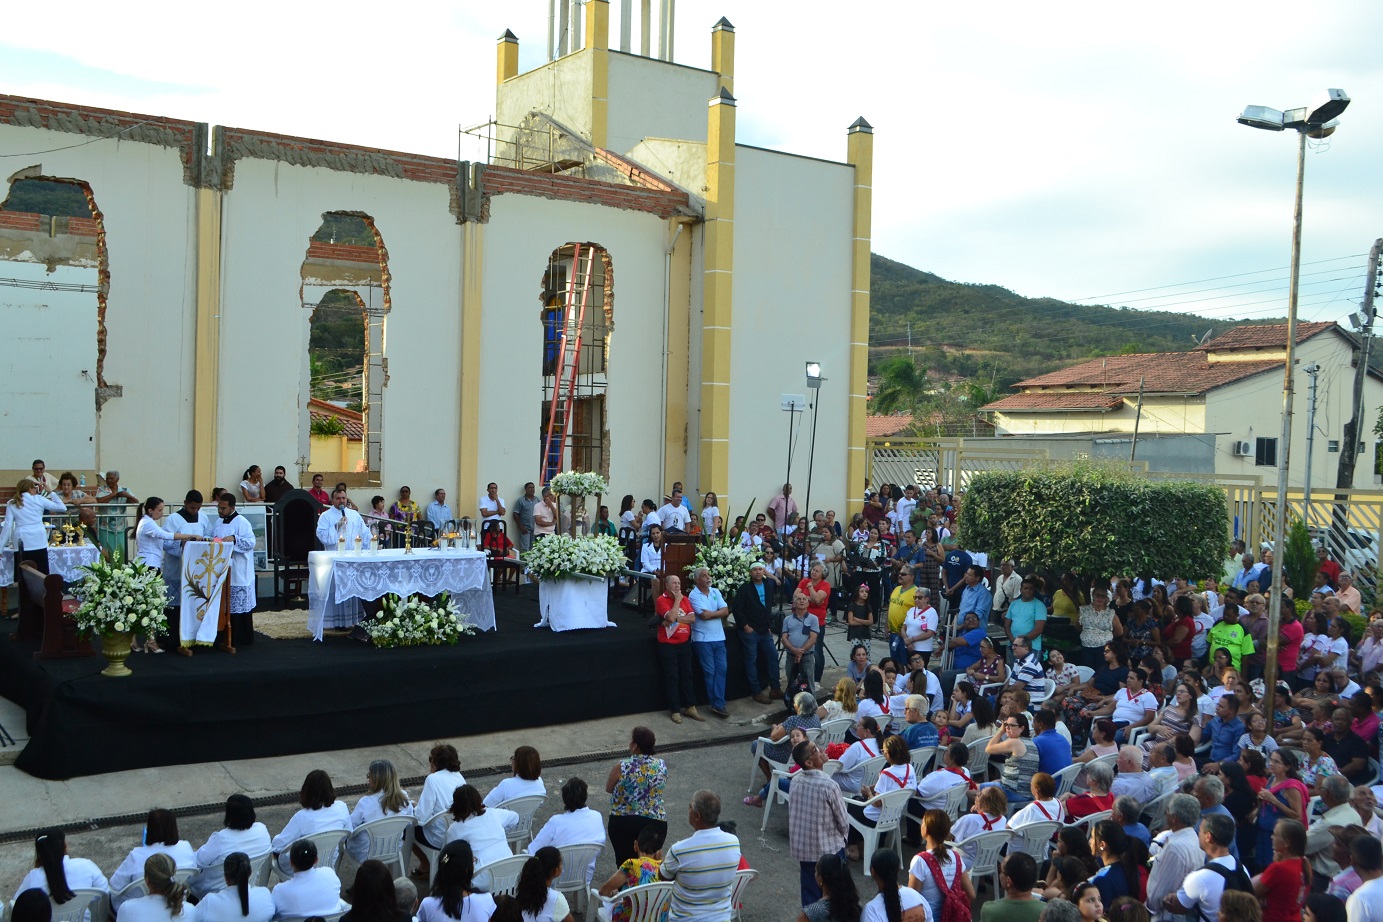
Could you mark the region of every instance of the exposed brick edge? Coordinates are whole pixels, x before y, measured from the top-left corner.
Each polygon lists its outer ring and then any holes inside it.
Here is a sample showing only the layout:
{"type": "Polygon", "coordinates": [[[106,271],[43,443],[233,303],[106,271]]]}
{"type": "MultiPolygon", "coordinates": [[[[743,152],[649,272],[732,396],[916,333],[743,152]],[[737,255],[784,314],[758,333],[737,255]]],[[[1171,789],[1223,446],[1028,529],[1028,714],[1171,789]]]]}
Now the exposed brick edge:
{"type": "Polygon", "coordinates": [[[625,186],[582,178],[531,172],[491,165],[483,170],[481,182],[485,197],[504,194],[516,194],[543,197],[551,199],[582,202],[651,213],[665,219],[691,210],[689,199],[685,194],[657,189],[625,186]]]}
{"type": "Polygon", "coordinates": [[[221,128],[222,146],[231,158],[251,157],[366,174],[443,184],[455,183],[457,175],[457,160],[436,157],[239,128],[221,128]]]}
{"type": "MultiPolygon", "coordinates": [[[[39,233],[44,231],[44,220],[47,216],[36,213],[9,211],[0,211],[0,228],[39,233]]],[[[70,217],[65,219],[67,228],[64,235],[96,238],[100,228],[94,219],[70,217]]]]}
{"type": "Polygon", "coordinates": [[[362,246],[332,243],[324,241],[310,240],[306,259],[318,258],[346,262],[367,264],[378,268],[380,261],[380,255],[377,247],[362,246]]]}

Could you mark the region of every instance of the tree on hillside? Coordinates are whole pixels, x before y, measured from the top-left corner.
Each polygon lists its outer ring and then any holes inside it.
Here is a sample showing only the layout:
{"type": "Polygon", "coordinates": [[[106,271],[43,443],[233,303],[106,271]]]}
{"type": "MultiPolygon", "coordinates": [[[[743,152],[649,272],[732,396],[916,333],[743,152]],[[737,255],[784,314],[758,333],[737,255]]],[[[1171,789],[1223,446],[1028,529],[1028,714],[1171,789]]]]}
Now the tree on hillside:
{"type": "Polygon", "coordinates": [[[968,483],[958,523],[959,539],[965,547],[987,552],[992,559],[1010,557],[1031,568],[1072,571],[1097,580],[1119,575],[1185,576],[1196,580],[1221,573],[1228,540],[1228,511],[1225,493],[1215,486],[1194,482],[1148,480],[1116,465],[1086,462],[1037,466],[1015,471],[991,471],[975,475],[968,483]]]}
{"type": "Polygon", "coordinates": [[[925,391],[927,383],[925,372],[918,369],[908,357],[901,356],[888,360],[879,367],[879,373],[882,379],[871,404],[871,410],[877,415],[886,415],[898,412],[919,415],[927,399],[925,391]]]}

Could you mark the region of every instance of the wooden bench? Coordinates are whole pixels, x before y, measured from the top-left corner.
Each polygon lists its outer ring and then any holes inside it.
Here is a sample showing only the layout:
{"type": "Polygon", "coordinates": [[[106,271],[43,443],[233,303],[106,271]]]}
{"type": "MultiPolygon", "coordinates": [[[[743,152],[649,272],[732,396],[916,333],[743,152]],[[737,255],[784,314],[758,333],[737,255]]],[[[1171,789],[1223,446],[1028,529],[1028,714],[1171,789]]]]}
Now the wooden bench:
{"type": "Polygon", "coordinates": [[[29,562],[23,562],[18,569],[20,577],[24,582],[28,596],[42,611],[41,623],[34,624],[30,615],[26,624],[26,616],[21,615],[17,639],[34,639],[41,637],[41,648],[33,654],[35,659],[46,659],[80,657],[96,655],[93,644],[79,636],[77,625],[72,616],[81,604],[65,592],[66,584],[64,578],[55,574],[44,574],[29,562]]]}

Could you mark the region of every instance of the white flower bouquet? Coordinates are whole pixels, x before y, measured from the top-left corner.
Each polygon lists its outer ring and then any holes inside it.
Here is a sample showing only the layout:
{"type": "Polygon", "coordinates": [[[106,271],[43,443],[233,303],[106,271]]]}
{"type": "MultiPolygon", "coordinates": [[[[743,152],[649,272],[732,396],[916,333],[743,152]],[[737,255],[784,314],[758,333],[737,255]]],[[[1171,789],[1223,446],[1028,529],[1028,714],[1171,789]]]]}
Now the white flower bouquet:
{"type": "Polygon", "coordinates": [[[605,535],[581,536],[559,535],[549,536],[535,542],[530,550],[523,552],[521,558],[529,574],[542,581],[589,577],[603,579],[628,566],[628,561],[614,536],[605,535]]]}
{"type": "Polygon", "coordinates": [[[607,494],[609,490],[608,482],[600,474],[593,472],[579,472],[569,471],[556,474],[548,485],[555,494],[581,497],[607,494]]]}
{"type": "Polygon", "coordinates": [[[462,636],[478,633],[478,629],[468,615],[461,613],[449,594],[445,593],[430,602],[415,595],[403,600],[396,594],[386,595],[380,616],[362,624],[375,646],[383,648],[457,644],[462,636]]]}
{"type": "Polygon", "coordinates": [[[136,633],[152,636],[169,632],[165,609],[167,592],[163,577],[139,560],[114,565],[100,560],[83,568],[87,575],[73,586],[73,594],[81,603],[73,616],[82,634],[102,636],[121,633],[136,633]]]}
{"type": "Polygon", "coordinates": [[[718,542],[698,547],[695,562],[697,567],[705,566],[709,572],[712,586],[719,589],[727,599],[733,595],[741,585],[750,580],[750,568],[758,556],[754,548],[748,548],[726,542],[718,542]]]}

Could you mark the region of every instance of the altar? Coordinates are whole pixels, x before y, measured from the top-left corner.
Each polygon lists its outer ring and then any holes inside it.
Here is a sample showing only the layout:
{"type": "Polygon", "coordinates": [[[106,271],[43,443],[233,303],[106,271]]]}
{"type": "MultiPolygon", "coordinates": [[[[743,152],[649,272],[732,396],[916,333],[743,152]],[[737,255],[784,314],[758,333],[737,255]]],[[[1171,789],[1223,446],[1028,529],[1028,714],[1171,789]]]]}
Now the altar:
{"type": "Polygon", "coordinates": [[[425,548],[412,550],[395,549],[366,552],[313,551],[308,554],[308,626],[315,640],[322,640],[324,628],[351,628],[360,622],[363,613],[362,600],[377,600],[390,593],[405,598],[416,593],[434,597],[447,591],[462,613],[468,614],[481,631],[495,630],[494,604],[486,556],[475,550],[425,548]]]}
{"type": "Polygon", "coordinates": [[[47,550],[49,573],[59,575],[68,583],[78,583],[87,576],[83,568],[100,560],[100,548],[94,544],[49,546],[47,550]]]}

